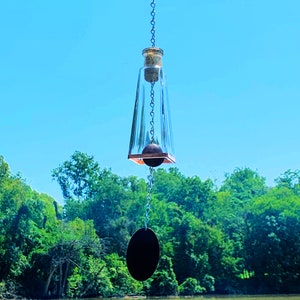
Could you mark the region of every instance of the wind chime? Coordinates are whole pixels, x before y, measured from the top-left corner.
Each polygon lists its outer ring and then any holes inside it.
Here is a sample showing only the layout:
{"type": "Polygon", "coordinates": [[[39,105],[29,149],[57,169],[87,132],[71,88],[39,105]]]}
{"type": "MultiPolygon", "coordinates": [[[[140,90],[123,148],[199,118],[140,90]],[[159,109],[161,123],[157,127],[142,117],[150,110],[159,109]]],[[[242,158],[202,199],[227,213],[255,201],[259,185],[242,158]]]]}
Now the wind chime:
{"type": "Polygon", "coordinates": [[[175,159],[173,149],[173,143],[168,102],[168,97],[165,78],[162,66],[162,62],[163,50],[155,46],[155,0],[151,0],[151,42],[152,46],[143,50],[144,62],[144,66],[140,69],[138,78],[131,133],[129,148],[128,158],[139,165],[147,165],[149,169],[147,188],[148,188],[144,227],[136,231],[130,240],[127,251],[126,260],[128,269],[132,277],[137,280],[143,281],[151,277],[156,269],[159,259],[159,255],[160,249],[158,240],[154,232],[148,227],[151,204],[154,168],[166,163],[175,163],[175,159]]]}

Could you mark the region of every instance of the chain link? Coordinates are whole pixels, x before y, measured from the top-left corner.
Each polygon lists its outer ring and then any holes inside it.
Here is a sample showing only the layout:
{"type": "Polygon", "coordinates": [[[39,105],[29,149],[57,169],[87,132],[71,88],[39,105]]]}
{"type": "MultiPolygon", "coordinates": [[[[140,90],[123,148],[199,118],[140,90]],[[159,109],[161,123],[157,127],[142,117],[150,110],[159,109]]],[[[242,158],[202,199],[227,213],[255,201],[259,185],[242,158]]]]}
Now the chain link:
{"type": "Polygon", "coordinates": [[[151,14],[152,19],[151,20],[150,24],[152,25],[151,31],[150,31],[152,36],[151,37],[150,42],[151,40],[152,47],[155,47],[156,42],[155,37],[155,13],[156,15],[155,9],[156,5],[155,0],[152,0],[151,4],[150,5],[152,9],[151,14]]]}
{"type": "MultiPolygon", "coordinates": [[[[147,231],[149,221],[149,217],[151,209],[152,190],[153,184],[153,173],[154,169],[153,167],[149,167],[149,174],[147,177],[148,182],[147,183],[147,191],[148,189],[146,200],[145,220],[145,228],[147,231]]],[[[150,112],[150,118],[151,116],[150,124],[151,128],[150,129],[150,135],[151,143],[154,143],[154,83],[151,83],[151,88],[150,95],[151,99],[150,104],[151,111],[150,112]]]]}
{"type": "Polygon", "coordinates": [[[151,143],[154,143],[154,135],[155,137],[154,128],[154,104],[155,106],[154,97],[154,84],[156,83],[151,83],[150,98],[150,109],[151,107],[150,116],[151,117],[150,124],[150,139],[151,143]]]}
{"type": "Polygon", "coordinates": [[[145,221],[145,228],[147,231],[149,221],[149,217],[151,208],[152,192],[153,182],[153,175],[154,169],[153,167],[149,167],[149,174],[147,178],[148,179],[147,186],[148,191],[146,199],[147,200],[146,204],[145,221]]]}

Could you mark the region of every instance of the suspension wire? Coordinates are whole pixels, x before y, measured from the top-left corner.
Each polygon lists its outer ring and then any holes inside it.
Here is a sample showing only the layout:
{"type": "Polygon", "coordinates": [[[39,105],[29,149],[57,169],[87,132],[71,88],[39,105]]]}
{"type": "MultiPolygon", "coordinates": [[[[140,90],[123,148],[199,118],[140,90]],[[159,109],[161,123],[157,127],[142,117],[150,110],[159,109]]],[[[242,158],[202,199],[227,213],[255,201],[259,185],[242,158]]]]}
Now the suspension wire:
{"type": "Polygon", "coordinates": [[[152,18],[150,23],[152,27],[150,33],[151,31],[151,37],[150,41],[152,45],[152,47],[155,47],[156,42],[155,35],[156,31],[155,30],[155,22],[156,24],[155,18],[156,14],[155,9],[156,5],[155,0],[152,0],[151,4],[150,5],[152,9],[151,14],[150,14],[152,18]]]}

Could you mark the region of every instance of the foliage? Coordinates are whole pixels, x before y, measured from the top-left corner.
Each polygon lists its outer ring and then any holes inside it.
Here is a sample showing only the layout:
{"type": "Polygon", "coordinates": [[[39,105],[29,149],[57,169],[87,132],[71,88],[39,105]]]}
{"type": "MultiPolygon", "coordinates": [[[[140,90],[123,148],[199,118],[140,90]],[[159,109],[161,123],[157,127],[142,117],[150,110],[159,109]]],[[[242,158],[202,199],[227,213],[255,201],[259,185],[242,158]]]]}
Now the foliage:
{"type": "Polygon", "coordinates": [[[155,170],[153,192],[151,200],[150,225],[159,238],[161,254],[158,268],[152,277],[143,283],[136,281],[129,275],[126,265],[126,249],[130,238],[134,232],[144,225],[144,221],[147,187],[145,180],[133,176],[121,177],[106,169],[102,169],[92,156],[76,151],[71,157],[52,172],[53,179],[60,185],[65,201],[63,206],[47,195],[32,190],[19,175],[12,175],[8,165],[0,155],[0,296],[39,298],[121,297],[129,295],[142,295],[151,296],[244,293],[299,293],[300,269],[300,170],[289,170],[278,177],[273,187],[266,187],[265,178],[249,168],[237,169],[225,175],[224,183],[217,188],[210,179],[202,181],[198,176],[186,177],[176,168],[155,170]]]}
{"type": "Polygon", "coordinates": [[[201,294],[204,292],[205,292],[205,288],[201,287],[198,282],[197,279],[191,277],[187,277],[184,282],[180,285],[179,289],[179,293],[180,295],[189,296],[201,294]]]}
{"type": "Polygon", "coordinates": [[[150,281],[150,285],[147,291],[147,295],[150,296],[160,296],[177,295],[178,291],[178,283],[176,279],[176,276],[173,270],[172,264],[172,260],[168,257],[166,256],[162,256],[158,267],[151,280],[150,281]]]}
{"type": "Polygon", "coordinates": [[[143,287],[141,283],[133,279],[130,275],[127,268],[124,257],[120,257],[117,253],[111,253],[105,257],[106,265],[108,272],[108,276],[110,279],[113,288],[111,296],[123,297],[127,295],[137,295],[141,293],[143,287]]]}
{"type": "Polygon", "coordinates": [[[62,190],[63,196],[66,199],[70,199],[74,198],[79,200],[88,199],[92,197],[93,193],[96,188],[98,179],[98,175],[100,172],[100,168],[98,163],[94,161],[93,157],[78,151],[75,151],[70,160],[65,162],[57,168],[53,170],[52,175],[53,179],[57,180],[62,190]]]}
{"type": "Polygon", "coordinates": [[[255,200],[253,204],[253,208],[247,219],[248,231],[248,236],[246,242],[248,255],[247,256],[248,266],[255,274],[257,290],[261,290],[269,292],[299,292],[298,284],[300,279],[300,234],[299,236],[300,228],[300,203],[299,199],[292,190],[287,189],[286,186],[279,186],[271,190],[265,195],[255,200]]]}
{"type": "Polygon", "coordinates": [[[100,258],[96,258],[92,256],[89,256],[84,259],[81,266],[75,267],[72,274],[68,279],[68,290],[67,295],[72,298],[89,297],[97,297],[101,296],[104,297],[108,297],[112,295],[113,287],[110,281],[108,271],[106,267],[105,262],[100,258]]]}

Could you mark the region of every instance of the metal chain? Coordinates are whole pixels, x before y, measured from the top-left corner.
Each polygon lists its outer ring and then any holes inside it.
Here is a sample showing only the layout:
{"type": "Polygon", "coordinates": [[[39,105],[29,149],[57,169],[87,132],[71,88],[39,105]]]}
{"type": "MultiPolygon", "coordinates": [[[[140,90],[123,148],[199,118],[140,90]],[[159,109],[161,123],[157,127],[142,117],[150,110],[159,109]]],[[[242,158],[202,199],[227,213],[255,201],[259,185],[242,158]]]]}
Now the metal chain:
{"type": "MultiPolygon", "coordinates": [[[[149,167],[149,174],[147,178],[148,179],[147,186],[146,208],[145,215],[145,228],[147,231],[149,221],[149,217],[151,209],[152,192],[153,182],[153,175],[154,169],[153,167],[149,167]]],[[[150,139],[151,143],[154,143],[154,135],[155,137],[154,128],[154,88],[155,82],[151,82],[150,99],[150,109],[151,107],[150,116],[151,117],[150,124],[150,139]]],[[[152,0],[150,5],[152,9],[151,14],[152,19],[150,23],[152,27],[150,32],[151,32],[151,40],[152,47],[155,47],[155,41],[156,43],[155,36],[155,7],[156,5],[155,0],[152,0]]]]}
{"type": "Polygon", "coordinates": [[[150,113],[151,120],[150,121],[150,139],[151,143],[154,143],[154,135],[155,137],[154,130],[154,104],[155,106],[154,97],[154,86],[155,82],[151,83],[150,98],[151,98],[150,105],[151,110],[150,113]]]}
{"type": "Polygon", "coordinates": [[[145,228],[147,231],[149,220],[149,216],[151,208],[152,193],[153,181],[153,173],[154,169],[153,167],[149,167],[149,174],[147,178],[148,179],[147,186],[148,191],[146,199],[147,200],[146,204],[145,221],[145,228]]]}
{"type": "Polygon", "coordinates": [[[155,41],[156,43],[155,36],[155,7],[156,5],[155,0],[152,0],[151,4],[150,5],[152,9],[151,14],[152,19],[151,20],[150,24],[152,25],[151,32],[150,30],[152,37],[151,35],[151,40],[150,40],[152,44],[152,47],[155,47],[155,41]]]}
{"type": "MultiPolygon", "coordinates": [[[[153,167],[149,167],[149,174],[147,178],[148,179],[147,186],[148,191],[146,199],[146,201],[145,222],[145,228],[147,231],[149,220],[149,216],[151,208],[152,191],[153,183],[153,173],[154,169],[153,167]]],[[[151,83],[151,88],[150,95],[151,99],[150,104],[151,111],[150,112],[150,118],[151,116],[150,124],[151,128],[150,129],[150,135],[151,143],[154,143],[154,83],[151,83]]]]}

